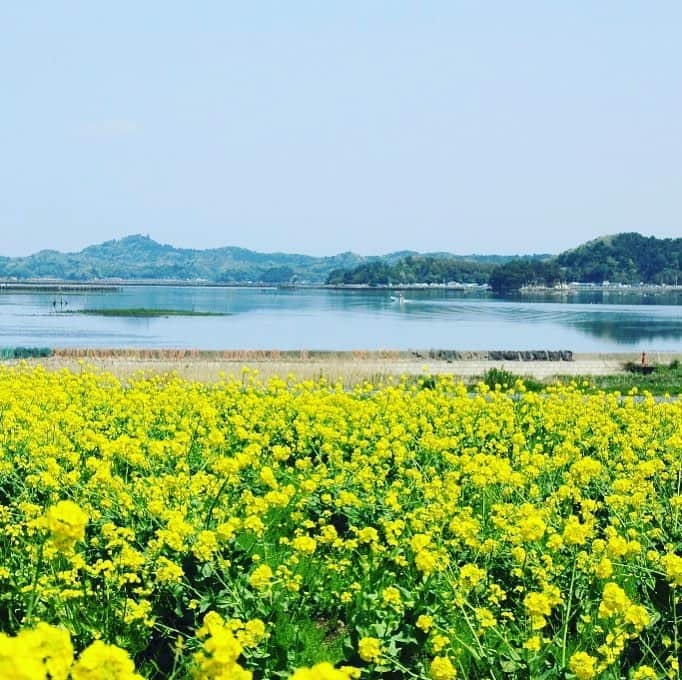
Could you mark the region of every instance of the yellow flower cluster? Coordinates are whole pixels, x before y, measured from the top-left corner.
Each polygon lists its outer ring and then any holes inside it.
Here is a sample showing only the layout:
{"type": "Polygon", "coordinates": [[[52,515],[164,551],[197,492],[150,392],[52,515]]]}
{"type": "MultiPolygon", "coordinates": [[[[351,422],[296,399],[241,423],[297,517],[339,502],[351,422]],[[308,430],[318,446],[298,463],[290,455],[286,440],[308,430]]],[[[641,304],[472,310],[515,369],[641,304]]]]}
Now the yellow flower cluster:
{"type": "Polygon", "coordinates": [[[139,375],[126,383],[94,371],[52,373],[23,366],[0,373],[0,677],[83,679],[105,677],[284,677],[346,680],[362,669],[363,677],[417,677],[447,680],[457,677],[677,677],[682,568],[682,401],[613,393],[588,394],[577,384],[556,385],[537,395],[518,385],[506,392],[480,386],[473,394],[453,379],[397,380],[348,388],[322,381],[271,380],[264,384],[247,371],[243,379],[191,384],[176,377],[139,375]]]}
{"type": "Polygon", "coordinates": [[[336,669],[330,662],[322,662],[310,668],[305,668],[299,669],[291,676],[290,680],[352,680],[361,676],[359,670],[352,667],[343,667],[336,669]]]}
{"type": "Polygon", "coordinates": [[[220,680],[224,678],[230,678],[236,680],[248,680],[252,679],[252,673],[244,669],[237,661],[243,652],[243,648],[230,625],[225,622],[217,613],[211,612],[204,618],[204,624],[197,634],[200,639],[205,638],[202,650],[196,653],[194,657],[195,667],[192,672],[195,678],[203,680],[220,680]]]}
{"type": "Polygon", "coordinates": [[[360,658],[364,661],[373,662],[377,662],[380,660],[382,651],[380,640],[372,637],[364,637],[358,641],[358,651],[360,658]]]}
{"type": "Polygon", "coordinates": [[[61,550],[71,550],[75,543],[84,539],[86,526],[88,518],[86,513],[76,504],[69,500],[63,500],[48,509],[46,513],[46,524],[51,533],[51,537],[56,547],[61,550]]]}
{"type": "Polygon", "coordinates": [[[0,677],[15,680],[107,680],[142,680],[142,676],[135,672],[134,664],[126,651],[114,645],[108,645],[98,639],[82,651],[78,659],[74,660],[74,651],[70,634],[66,630],[40,622],[35,628],[21,630],[14,638],[0,632],[0,677]]]}

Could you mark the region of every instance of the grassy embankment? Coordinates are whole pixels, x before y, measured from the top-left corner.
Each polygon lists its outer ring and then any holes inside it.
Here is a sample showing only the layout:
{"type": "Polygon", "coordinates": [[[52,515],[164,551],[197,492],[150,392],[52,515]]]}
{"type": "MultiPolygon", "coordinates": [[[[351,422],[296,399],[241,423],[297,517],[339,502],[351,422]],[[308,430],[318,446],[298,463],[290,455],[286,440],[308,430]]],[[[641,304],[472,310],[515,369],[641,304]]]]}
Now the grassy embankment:
{"type": "MultiPolygon", "coordinates": [[[[548,381],[542,381],[522,376],[518,376],[511,372],[494,368],[487,371],[483,377],[483,382],[493,390],[497,384],[503,389],[513,387],[517,381],[521,380],[528,391],[539,392],[545,390],[548,385],[560,381],[567,384],[573,383],[579,386],[582,391],[593,393],[601,390],[606,391],[618,391],[624,394],[635,390],[639,392],[645,391],[657,396],[682,394],[682,364],[676,360],[668,364],[653,365],[653,371],[648,374],[638,374],[636,365],[625,363],[623,373],[613,375],[591,376],[577,376],[573,375],[557,376],[548,381]]],[[[470,389],[474,389],[478,381],[471,381],[470,389]]]]}

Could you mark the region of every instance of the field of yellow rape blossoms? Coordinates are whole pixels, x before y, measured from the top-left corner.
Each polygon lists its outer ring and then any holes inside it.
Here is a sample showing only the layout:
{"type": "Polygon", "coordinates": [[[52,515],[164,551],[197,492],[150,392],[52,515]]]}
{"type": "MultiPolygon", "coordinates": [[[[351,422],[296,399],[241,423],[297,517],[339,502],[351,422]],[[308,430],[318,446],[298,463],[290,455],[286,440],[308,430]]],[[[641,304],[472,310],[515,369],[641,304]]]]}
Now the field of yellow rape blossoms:
{"type": "Polygon", "coordinates": [[[253,375],[212,385],[186,382],[174,377],[139,377],[123,385],[109,374],[49,372],[24,366],[0,371],[0,677],[16,679],[177,678],[434,678],[679,678],[682,570],[682,404],[603,393],[587,395],[576,385],[551,387],[543,394],[527,394],[520,383],[509,393],[480,386],[474,395],[449,377],[347,388],[322,382],[258,381],[253,375]]]}

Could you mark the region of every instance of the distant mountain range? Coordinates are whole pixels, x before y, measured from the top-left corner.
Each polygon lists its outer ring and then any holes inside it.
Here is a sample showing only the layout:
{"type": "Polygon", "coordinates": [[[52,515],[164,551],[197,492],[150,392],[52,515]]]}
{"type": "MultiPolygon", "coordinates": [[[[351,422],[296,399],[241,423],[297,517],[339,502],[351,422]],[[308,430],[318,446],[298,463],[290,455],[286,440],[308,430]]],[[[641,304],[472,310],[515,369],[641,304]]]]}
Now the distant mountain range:
{"type": "MultiPolygon", "coordinates": [[[[326,257],[317,257],[299,254],[273,253],[261,253],[242,248],[230,247],[201,250],[177,248],[157,242],[147,236],[132,235],[124,238],[90,246],[77,253],[63,253],[52,250],[44,250],[25,257],[0,257],[0,277],[17,279],[50,278],[72,281],[111,279],[136,280],[175,280],[190,281],[199,280],[221,283],[324,283],[332,271],[350,269],[367,262],[380,261],[390,265],[419,254],[413,251],[401,251],[379,256],[363,256],[348,252],[326,257]]],[[[491,255],[472,255],[464,256],[447,253],[429,253],[422,256],[439,260],[448,259],[498,264],[511,260],[513,256],[491,255]]]]}
{"type": "Polygon", "coordinates": [[[235,247],[200,250],[178,248],[156,242],[147,236],[135,235],[90,246],[77,253],[62,253],[51,250],[44,250],[26,257],[0,257],[0,278],[21,280],[47,278],[69,281],[119,280],[202,281],[220,283],[254,283],[277,284],[287,283],[380,285],[386,283],[426,283],[450,281],[489,283],[496,290],[516,289],[528,283],[554,284],[562,281],[673,284],[682,283],[682,239],[645,237],[637,233],[624,233],[599,238],[557,255],[541,254],[521,256],[487,255],[458,255],[442,252],[421,254],[413,251],[400,251],[379,256],[362,256],[349,252],[327,257],[280,253],[262,253],[235,247]]]}

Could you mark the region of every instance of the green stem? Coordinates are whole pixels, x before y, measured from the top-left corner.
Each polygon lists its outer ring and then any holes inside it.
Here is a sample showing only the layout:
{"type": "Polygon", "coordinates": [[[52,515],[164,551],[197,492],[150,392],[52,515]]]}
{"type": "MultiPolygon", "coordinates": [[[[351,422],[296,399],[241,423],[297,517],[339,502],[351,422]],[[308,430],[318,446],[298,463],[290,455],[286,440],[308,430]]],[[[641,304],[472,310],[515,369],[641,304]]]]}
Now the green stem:
{"type": "MultiPolygon", "coordinates": [[[[674,645],[675,658],[678,658],[679,651],[678,632],[678,618],[676,597],[674,588],[672,589],[670,595],[671,602],[672,606],[673,616],[674,645]]],[[[676,670],[676,676],[678,680],[679,680],[680,676],[680,671],[679,666],[676,670]]]]}
{"type": "Polygon", "coordinates": [[[667,670],[665,666],[661,661],[656,653],[650,646],[642,636],[640,636],[639,640],[650,654],[651,655],[652,663],[657,664],[661,668],[662,672],[662,677],[665,675],[667,670]]]}
{"type": "Polygon", "coordinates": [[[229,481],[229,475],[225,477],[225,478],[218,490],[209,507],[204,525],[204,529],[208,529],[211,521],[213,512],[218,501],[229,481]]]}
{"type": "Polygon", "coordinates": [[[566,661],[567,638],[568,632],[568,628],[571,612],[571,607],[575,577],[576,566],[574,562],[571,574],[571,578],[568,596],[568,601],[566,607],[566,614],[564,623],[564,627],[562,645],[562,654],[561,667],[565,669],[566,661]]]}
{"type": "Polygon", "coordinates": [[[31,597],[24,620],[30,622],[35,606],[37,599],[37,585],[41,564],[42,566],[44,547],[44,541],[40,543],[38,555],[32,582],[31,597]]]}

